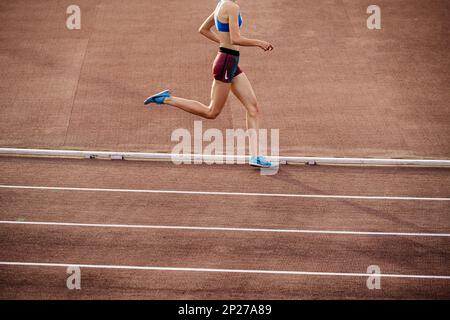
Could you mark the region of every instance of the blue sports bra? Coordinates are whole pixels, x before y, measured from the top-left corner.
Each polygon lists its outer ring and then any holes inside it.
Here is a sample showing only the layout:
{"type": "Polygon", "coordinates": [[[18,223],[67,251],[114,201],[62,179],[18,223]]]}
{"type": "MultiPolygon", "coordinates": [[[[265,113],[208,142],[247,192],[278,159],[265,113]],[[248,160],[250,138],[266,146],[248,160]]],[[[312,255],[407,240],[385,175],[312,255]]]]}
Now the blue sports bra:
{"type": "MultiPolygon", "coordinates": [[[[219,32],[230,32],[229,25],[229,23],[223,23],[218,19],[217,12],[214,17],[215,19],[215,23],[216,27],[219,32]]],[[[239,13],[238,19],[239,27],[240,28],[241,28],[243,21],[241,14],[239,13]]],[[[217,11],[218,13],[218,10],[217,11]]]]}

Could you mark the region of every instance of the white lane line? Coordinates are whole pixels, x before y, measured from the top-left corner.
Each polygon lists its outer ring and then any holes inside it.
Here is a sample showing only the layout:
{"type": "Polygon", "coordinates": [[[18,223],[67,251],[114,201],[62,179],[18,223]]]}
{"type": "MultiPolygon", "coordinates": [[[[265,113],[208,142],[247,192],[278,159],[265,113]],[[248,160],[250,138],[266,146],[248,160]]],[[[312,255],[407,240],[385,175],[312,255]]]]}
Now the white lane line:
{"type": "Polygon", "coordinates": [[[102,224],[80,223],[52,222],[30,221],[0,221],[0,224],[25,225],[61,226],[74,227],[114,228],[135,229],[158,229],[181,230],[213,231],[250,232],[273,233],[288,233],[311,234],[349,235],[381,236],[394,236],[417,237],[450,237],[450,234],[446,233],[417,233],[395,232],[376,232],[354,231],[315,230],[287,229],[254,228],[221,227],[180,226],[154,225],[141,225],[119,224],[102,224]]]}
{"type": "Polygon", "coordinates": [[[424,279],[433,279],[450,280],[450,276],[432,275],[416,275],[394,274],[380,274],[358,273],[321,272],[291,271],[267,270],[237,269],[225,269],[203,268],[172,267],[144,266],[107,265],[79,264],[75,263],[71,264],[63,263],[43,263],[21,262],[8,262],[0,261],[0,265],[7,266],[20,266],[43,267],[70,267],[77,266],[81,268],[104,269],[129,270],[167,271],[190,272],[228,273],[261,274],[284,275],[299,275],[322,276],[349,277],[374,277],[397,278],[424,279]]]}
{"type": "Polygon", "coordinates": [[[450,201],[450,198],[411,197],[405,196],[362,196],[340,195],[325,195],[303,194],[291,194],[269,193],[256,193],[234,192],[220,192],[198,191],[165,190],[141,189],[116,189],[94,188],[64,187],[32,186],[10,185],[0,185],[0,188],[5,189],[18,189],[41,190],[64,191],[87,192],[108,192],[131,193],[142,193],[165,194],[178,194],[201,195],[237,196],[244,196],[248,197],[252,196],[263,197],[274,197],[297,198],[313,198],[336,199],[347,199],[370,200],[389,200],[422,201],[450,201]]]}

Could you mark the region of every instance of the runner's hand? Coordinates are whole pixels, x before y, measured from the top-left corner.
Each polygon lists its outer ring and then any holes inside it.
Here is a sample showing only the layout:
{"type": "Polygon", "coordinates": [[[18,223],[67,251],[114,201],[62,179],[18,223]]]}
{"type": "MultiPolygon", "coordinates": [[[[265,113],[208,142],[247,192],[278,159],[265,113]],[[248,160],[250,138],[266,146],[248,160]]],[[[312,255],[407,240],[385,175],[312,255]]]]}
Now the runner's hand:
{"type": "Polygon", "coordinates": [[[259,46],[259,47],[265,51],[272,51],[274,49],[272,45],[268,42],[264,41],[260,41],[259,46]]]}

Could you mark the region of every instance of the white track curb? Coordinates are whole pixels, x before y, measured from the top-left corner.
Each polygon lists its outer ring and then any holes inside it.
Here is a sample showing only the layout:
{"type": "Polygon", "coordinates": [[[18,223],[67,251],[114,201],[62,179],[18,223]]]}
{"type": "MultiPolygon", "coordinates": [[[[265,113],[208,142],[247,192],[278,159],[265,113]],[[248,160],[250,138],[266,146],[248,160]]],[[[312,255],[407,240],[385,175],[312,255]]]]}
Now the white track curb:
{"type": "MultiPolygon", "coordinates": [[[[42,157],[82,158],[100,158],[130,160],[164,160],[168,161],[185,159],[209,161],[217,160],[221,160],[227,163],[239,163],[248,162],[248,156],[225,155],[224,156],[216,155],[200,155],[196,154],[186,155],[179,155],[167,153],[120,152],[104,151],[57,150],[41,149],[5,148],[0,148],[0,155],[42,157]]],[[[311,157],[279,156],[278,159],[280,164],[308,164],[347,165],[367,165],[376,166],[380,165],[393,166],[410,166],[433,167],[450,167],[450,160],[414,159],[393,159],[371,158],[350,158],[328,157],[311,157]]],[[[274,157],[267,157],[271,160],[278,160],[274,157]]]]}

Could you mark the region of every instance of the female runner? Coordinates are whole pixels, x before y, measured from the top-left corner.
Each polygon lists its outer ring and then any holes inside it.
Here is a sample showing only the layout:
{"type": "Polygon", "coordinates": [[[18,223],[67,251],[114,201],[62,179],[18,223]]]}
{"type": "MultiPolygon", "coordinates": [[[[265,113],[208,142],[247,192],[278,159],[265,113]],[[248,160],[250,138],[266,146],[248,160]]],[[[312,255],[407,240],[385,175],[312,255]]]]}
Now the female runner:
{"type": "Polygon", "coordinates": [[[246,75],[239,67],[239,46],[258,47],[266,51],[272,51],[273,47],[269,42],[247,38],[241,35],[240,31],[243,21],[237,0],[221,0],[214,11],[204,22],[198,30],[202,35],[220,45],[219,51],[212,68],[214,78],[212,86],[210,104],[206,105],[200,102],[172,96],[169,90],[165,90],[146,99],[144,103],[146,105],[151,103],[162,104],[173,106],[195,115],[208,119],[215,119],[221,112],[227,100],[230,90],[237,97],[246,109],[247,128],[250,133],[250,165],[258,167],[271,167],[272,163],[259,153],[257,140],[260,121],[260,115],[258,103],[252,86],[246,75]],[[216,30],[211,29],[214,25],[216,30]]]}

